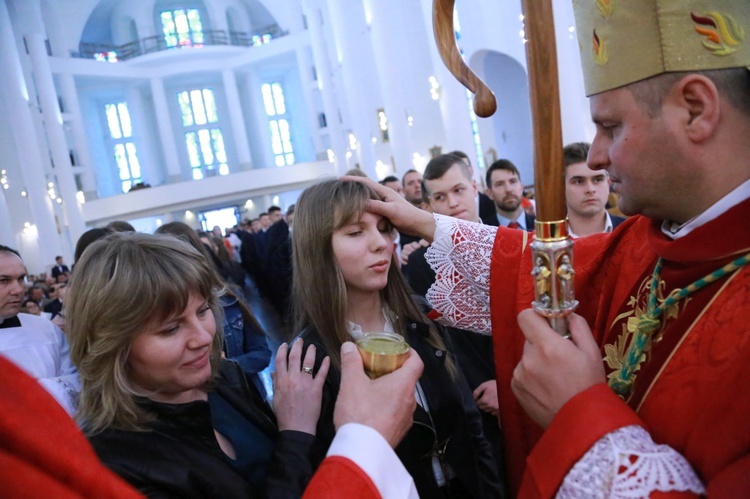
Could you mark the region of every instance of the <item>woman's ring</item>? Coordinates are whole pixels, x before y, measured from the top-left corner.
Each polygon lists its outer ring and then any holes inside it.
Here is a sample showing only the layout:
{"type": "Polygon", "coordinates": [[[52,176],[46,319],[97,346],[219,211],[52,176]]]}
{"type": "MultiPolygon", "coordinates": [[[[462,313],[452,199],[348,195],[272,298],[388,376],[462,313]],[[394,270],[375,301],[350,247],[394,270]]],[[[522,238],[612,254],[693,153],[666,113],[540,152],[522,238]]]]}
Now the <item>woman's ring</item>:
{"type": "Polygon", "coordinates": [[[313,368],[311,367],[303,366],[300,371],[308,374],[313,375],[313,368]]]}

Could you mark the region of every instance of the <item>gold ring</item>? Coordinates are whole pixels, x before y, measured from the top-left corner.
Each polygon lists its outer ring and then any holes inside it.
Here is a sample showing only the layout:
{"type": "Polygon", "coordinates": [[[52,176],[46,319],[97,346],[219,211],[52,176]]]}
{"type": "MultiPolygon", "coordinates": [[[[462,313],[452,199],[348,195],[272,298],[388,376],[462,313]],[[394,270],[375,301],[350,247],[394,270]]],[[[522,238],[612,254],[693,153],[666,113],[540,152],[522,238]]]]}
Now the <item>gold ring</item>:
{"type": "Polygon", "coordinates": [[[300,371],[308,374],[313,375],[313,368],[311,367],[303,366],[300,371]]]}

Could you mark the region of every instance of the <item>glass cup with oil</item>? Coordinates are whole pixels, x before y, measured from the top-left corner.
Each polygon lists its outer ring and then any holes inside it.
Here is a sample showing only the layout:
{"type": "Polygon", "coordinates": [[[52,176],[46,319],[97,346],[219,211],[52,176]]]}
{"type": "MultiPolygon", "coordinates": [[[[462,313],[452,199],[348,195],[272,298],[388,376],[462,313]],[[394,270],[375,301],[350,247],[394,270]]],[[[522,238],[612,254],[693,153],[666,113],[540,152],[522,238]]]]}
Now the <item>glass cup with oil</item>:
{"type": "Polygon", "coordinates": [[[386,332],[367,332],[355,342],[362,357],[365,371],[372,380],[394,371],[403,365],[406,360],[410,348],[408,344],[402,336],[394,333],[386,332]]]}

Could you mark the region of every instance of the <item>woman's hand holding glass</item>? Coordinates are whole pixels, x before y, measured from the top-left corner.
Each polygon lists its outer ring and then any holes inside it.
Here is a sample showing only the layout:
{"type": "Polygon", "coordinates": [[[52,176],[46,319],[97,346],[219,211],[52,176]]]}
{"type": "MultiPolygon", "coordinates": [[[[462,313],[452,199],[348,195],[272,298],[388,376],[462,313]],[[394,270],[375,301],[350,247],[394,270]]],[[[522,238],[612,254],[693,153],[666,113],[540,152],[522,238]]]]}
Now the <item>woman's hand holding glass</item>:
{"type": "Polygon", "coordinates": [[[288,346],[285,342],[278,348],[275,364],[276,369],[274,377],[274,398],[273,405],[277,420],[279,431],[288,430],[293,430],[315,435],[321,408],[323,386],[330,366],[330,359],[326,356],[314,376],[312,370],[315,362],[316,352],[314,344],[309,346],[303,358],[302,353],[303,341],[299,340],[293,343],[290,352],[288,346]]]}

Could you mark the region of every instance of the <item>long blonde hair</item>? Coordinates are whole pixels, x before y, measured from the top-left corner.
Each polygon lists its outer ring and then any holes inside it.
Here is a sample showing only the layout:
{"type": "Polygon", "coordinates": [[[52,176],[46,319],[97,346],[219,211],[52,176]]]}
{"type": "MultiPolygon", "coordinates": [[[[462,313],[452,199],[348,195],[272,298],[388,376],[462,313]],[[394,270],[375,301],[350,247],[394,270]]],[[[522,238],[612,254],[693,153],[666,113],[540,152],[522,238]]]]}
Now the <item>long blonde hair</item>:
{"type": "MultiPolygon", "coordinates": [[[[295,331],[300,332],[311,325],[318,331],[334,366],[340,369],[340,348],[343,342],[350,340],[346,317],[347,307],[347,289],[345,280],[334,255],[332,240],[333,233],[351,221],[359,218],[366,208],[369,199],[380,199],[371,188],[358,182],[335,180],[327,180],[306,189],[299,198],[295,211],[293,242],[293,302],[295,318],[295,331]]],[[[430,324],[429,344],[442,350],[446,348],[440,336],[413,300],[397,265],[393,262],[389,269],[387,285],[380,291],[382,304],[396,332],[405,336],[406,318],[430,324]]],[[[455,374],[455,367],[450,358],[445,362],[451,374],[455,374]]]]}
{"type": "Polygon", "coordinates": [[[221,354],[222,336],[220,328],[222,313],[217,301],[218,290],[211,266],[200,253],[186,242],[171,236],[134,233],[114,233],[88,247],[75,269],[66,302],[67,328],[71,349],[71,358],[77,367],[83,385],[77,416],[81,425],[89,435],[110,428],[139,431],[153,417],[136,404],[137,393],[129,377],[128,356],[133,340],[145,327],[154,322],[167,320],[185,310],[191,293],[198,294],[206,299],[216,319],[217,331],[211,346],[211,366],[215,373],[221,354]]]}

